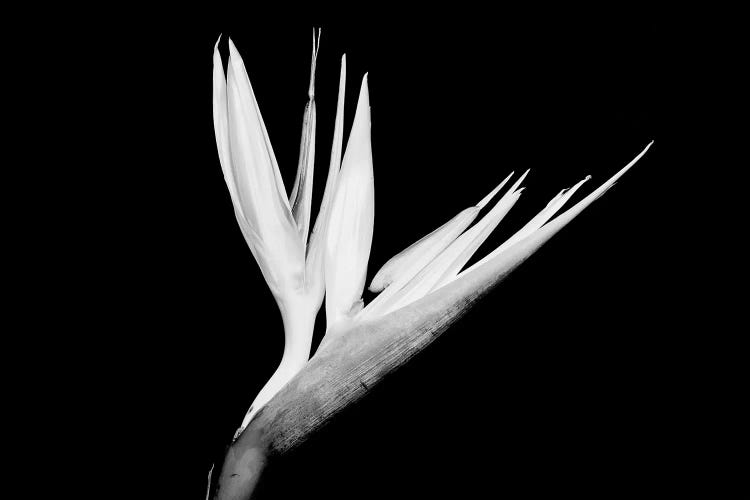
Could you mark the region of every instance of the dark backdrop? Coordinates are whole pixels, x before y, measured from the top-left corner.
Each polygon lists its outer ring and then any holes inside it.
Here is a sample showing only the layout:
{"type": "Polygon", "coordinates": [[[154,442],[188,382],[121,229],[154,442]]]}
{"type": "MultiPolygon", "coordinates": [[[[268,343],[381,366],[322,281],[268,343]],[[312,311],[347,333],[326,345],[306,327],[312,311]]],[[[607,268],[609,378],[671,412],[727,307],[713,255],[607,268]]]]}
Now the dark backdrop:
{"type": "MultiPolygon", "coordinates": [[[[244,57],[287,188],[293,185],[308,78],[312,26],[323,26],[317,73],[318,136],[313,207],[317,209],[328,166],[341,54],[347,53],[348,73],[345,127],[348,135],[362,74],[369,71],[376,201],[375,231],[367,282],[388,258],[482,197],[508,173],[532,168],[523,197],[477,255],[483,256],[521,226],[555,194],[589,174],[594,177],[580,191],[585,195],[627,163],[653,138],[657,143],[636,167],[428,349],[267,473],[266,498],[407,498],[503,496],[507,494],[639,492],[664,471],[671,427],[663,411],[671,399],[671,374],[664,368],[673,334],[663,312],[668,283],[665,227],[672,214],[663,190],[668,168],[658,136],[662,71],[656,24],[646,13],[515,12],[378,12],[334,22],[322,15],[299,19],[258,15],[250,6],[210,16],[182,11],[156,19],[144,14],[115,28],[117,14],[97,27],[88,66],[100,108],[90,123],[110,169],[99,185],[107,206],[93,228],[102,228],[102,271],[117,297],[101,309],[108,332],[95,342],[96,362],[115,378],[116,408],[106,411],[106,426],[120,431],[129,464],[111,471],[115,484],[139,484],[144,498],[203,498],[207,469],[219,458],[253,398],[276,367],[283,345],[279,313],[235,222],[218,161],[212,125],[212,47],[220,33],[231,37],[244,57]]],[[[96,391],[111,392],[111,383],[85,377],[96,391]]],[[[320,314],[315,344],[321,339],[324,316],[320,314]]]]}

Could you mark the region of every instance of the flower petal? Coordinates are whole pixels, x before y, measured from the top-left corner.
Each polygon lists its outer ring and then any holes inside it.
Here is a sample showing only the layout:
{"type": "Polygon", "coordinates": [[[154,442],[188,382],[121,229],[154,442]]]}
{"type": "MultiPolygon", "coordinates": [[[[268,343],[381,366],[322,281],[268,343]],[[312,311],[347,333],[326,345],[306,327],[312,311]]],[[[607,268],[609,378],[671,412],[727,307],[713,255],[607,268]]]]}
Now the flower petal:
{"type": "Polygon", "coordinates": [[[361,296],[364,286],[373,233],[374,217],[374,189],[370,129],[370,114],[367,75],[365,75],[362,82],[357,108],[331,207],[331,211],[327,229],[325,254],[326,312],[329,326],[351,315],[361,302],[361,296]]]}
{"type": "MultiPolygon", "coordinates": [[[[564,189],[549,202],[541,212],[534,217],[516,233],[507,240],[494,251],[495,255],[514,244],[531,233],[536,230],[549,220],[580,187],[585,182],[591,178],[588,176],[570,189],[564,189]]],[[[468,258],[456,266],[453,266],[448,270],[444,274],[430,289],[431,292],[452,281],[457,277],[463,266],[468,260],[468,258]]],[[[489,257],[483,257],[482,262],[486,260],[489,257]]]]}
{"type": "Polygon", "coordinates": [[[508,181],[514,173],[510,173],[503,181],[475,206],[465,209],[440,227],[419,240],[387,261],[376,274],[368,289],[373,292],[380,292],[391,284],[394,280],[399,279],[401,283],[405,284],[449,245],[472,223],[480,211],[508,181]]]}
{"type": "Polygon", "coordinates": [[[447,222],[388,260],[376,274],[368,289],[373,292],[381,292],[397,279],[408,276],[407,280],[415,275],[437,255],[458,237],[474,220],[479,212],[479,208],[471,207],[462,211],[447,222]]]}
{"type": "Polygon", "coordinates": [[[315,30],[313,30],[313,42],[312,57],[308,95],[308,103],[306,104],[304,116],[298,166],[295,182],[290,198],[291,210],[304,246],[307,244],[310,220],[313,182],[315,153],[316,115],[316,108],[314,96],[315,76],[316,63],[319,45],[320,29],[316,40],[315,30]]]}
{"type": "Polygon", "coordinates": [[[334,195],[341,164],[343,141],[344,111],[346,72],[346,58],[344,54],[341,60],[340,78],[335,122],[331,153],[330,164],[323,197],[316,221],[311,234],[307,256],[306,278],[305,279],[308,290],[315,294],[322,302],[325,280],[323,274],[324,248],[324,236],[329,217],[331,201],[334,195]]]}
{"type": "Polygon", "coordinates": [[[227,104],[226,77],[218,48],[221,38],[220,36],[214,47],[213,62],[213,115],[215,135],[220,162],[226,185],[229,191],[232,202],[236,209],[241,212],[232,169],[231,155],[229,143],[227,113],[227,104]]]}
{"type": "Polygon", "coordinates": [[[248,77],[241,58],[230,39],[230,55],[227,78],[227,96],[229,143],[231,154],[233,179],[241,212],[259,240],[258,244],[263,246],[263,258],[257,260],[267,278],[272,277],[269,286],[277,293],[283,289],[296,289],[302,287],[304,275],[304,249],[291,213],[274,154],[248,77]]]}
{"type": "MultiPolygon", "coordinates": [[[[512,237],[491,253],[459,274],[458,278],[480,267],[491,260],[498,262],[507,260],[508,266],[512,267],[519,264],[538,249],[555,234],[592,203],[601,196],[645,154],[654,142],[652,140],[636,157],[600,187],[550,222],[544,223],[559,210],[572,193],[568,192],[565,196],[551,202],[537,217],[545,220],[537,228],[530,231],[526,228],[531,222],[512,237]],[[548,217],[543,213],[549,209],[553,214],[548,217]]],[[[583,180],[575,188],[581,185],[587,179],[583,180]]]]}
{"type": "MultiPolygon", "coordinates": [[[[358,317],[358,320],[371,319],[399,308],[418,299],[427,294],[443,275],[455,268],[461,268],[517,201],[520,195],[518,187],[528,173],[528,169],[485,216],[475,225],[455,240],[437,256],[425,267],[408,280],[400,279],[392,284],[366,307],[358,317]]],[[[503,184],[510,178],[506,178],[503,184]]]]}

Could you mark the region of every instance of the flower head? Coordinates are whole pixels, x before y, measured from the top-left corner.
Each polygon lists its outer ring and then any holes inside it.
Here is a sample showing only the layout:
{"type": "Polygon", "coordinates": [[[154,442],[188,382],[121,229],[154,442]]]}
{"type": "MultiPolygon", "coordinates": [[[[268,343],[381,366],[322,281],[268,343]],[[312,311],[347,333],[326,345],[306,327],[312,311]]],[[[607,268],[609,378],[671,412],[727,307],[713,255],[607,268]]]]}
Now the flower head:
{"type": "Polygon", "coordinates": [[[374,215],[373,164],[370,137],[370,106],[367,74],[363,77],[351,132],[342,160],[346,59],[342,57],[338,100],[330,164],[323,199],[313,231],[309,236],[315,143],[316,111],[314,97],[314,80],[319,40],[314,33],[308,104],[305,110],[296,182],[289,199],[243,62],[232,41],[226,78],[217,47],[214,52],[214,124],[221,165],[240,228],[281,310],[286,336],[285,352],[278,369],[255,400],[238,434],[264,404],[308,362],[314,320],[326,294],[327,338],[344,334],[356,325],[383,320],[386,316],[421,300],[430,300],[431,294],[470,274],[511,271],[609,188],[646,153],[651,143],[632,161],[599,188],[559,215],[560,211],[590,177],[557,194],[536,216],[486,257],[464,270],[468,261],[519,200],[528,170],[498,197],[513,177],[513,172],[473,207],[466,208],[442,226],[387,261],[374,277],[368,289],[380,294],[365,307],[362,297],[373,235],[374,215]],[[478,214],[498,198],[484,216],[477,221],[478,214]]]}

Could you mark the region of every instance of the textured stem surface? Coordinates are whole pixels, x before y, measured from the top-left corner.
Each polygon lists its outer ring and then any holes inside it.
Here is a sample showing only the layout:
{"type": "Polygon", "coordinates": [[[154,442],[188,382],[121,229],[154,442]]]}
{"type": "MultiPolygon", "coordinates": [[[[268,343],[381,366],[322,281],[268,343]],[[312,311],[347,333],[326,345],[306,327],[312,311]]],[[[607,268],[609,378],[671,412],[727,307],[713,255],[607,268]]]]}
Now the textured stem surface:
{"type": "Polygon", "coordinates": [[[469,307],[505,277],[529,255],[528,249],[520,245],[510,250],[519,254],[518,259],[493,261],[414,303],[375,321],[361,323],[348,330],[338,334],[329,333],[314,356],[300,372],[256,414],[245,430],[229,448],[213,498],[220,500],[246,500],[251,498],[267,461],[296,447],[339,412],[365,395],[376,384],[428,345],[467,311],[469,307]]]}

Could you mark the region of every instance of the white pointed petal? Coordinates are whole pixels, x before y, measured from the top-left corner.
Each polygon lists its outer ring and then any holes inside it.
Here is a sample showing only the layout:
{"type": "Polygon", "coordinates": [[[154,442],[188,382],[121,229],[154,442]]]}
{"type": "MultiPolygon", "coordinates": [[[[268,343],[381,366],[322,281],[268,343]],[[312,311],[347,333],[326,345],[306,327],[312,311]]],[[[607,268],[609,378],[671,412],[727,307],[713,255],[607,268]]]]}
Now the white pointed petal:
{"type": "MultiPolygon", "coordinates": [[[[513,175],[515,172],[511,172],[508,176],[476,205],[477,208],[482,209],[488,204],[513,175]]],[[[528,169],[527,171],[524,175],[528,174],[528,169]]]]}
{"type": "MultiPolygon", "coordinates": [[[[549,202],[542,211],[541,211],[519,230],[492,252],[473,265],[479,265],[487,261],[528,236],[541,227],[556,214],[581,186],[592,177],[588,176],[569,189],[564,189],[549,202]]],[[[456,275],[441,280],[440,287],[455,279],[456,275]]]]}
{"type": "MultiPolygon", "coordinates": [[[[263,119],[241,56],[230,38],[228,42],[230,51],[227,80],[229,80],[229,73],[233,73],[238,90],[236,98],[237,102],[245,106],[244,110],[248,128],[253,131],[253,141],[259,145],[257,155],[263,157],[263,163],[273,172],[274,188],[291,217],[291,212],[284,185],[279,169],[263,119]]],[[[230,105],[230,114],[232,110],[230,105]]]]}
{"type": "Polygon", "coordinates": [[[218,47],[220,41],[220,37],[214,46],[213,63],[214,67],[213,76],[213,108],[214,128],[222,171],[234,208],[235,216],[242,233],[254,257],[259,264],[265,279],[274,294],[277,294],[275,276],[267,266],[261,264],[265,259],[259,237],[244,215],[237,190],[237,185],[234,177],[229,140],[229,128],[228,119],[226,79],[218,47]]]}
{"type": "Polygon", "coordinates": [[[520,195],[520,191],[510,192],[495,205],[494,209],[483,218],[484,224],[478,223],[475,227],[476,231],[467,231],[415,277],[402,289],[381,305],[379,311],[375,310],[369,313],[368,317],[386,314],[423,297],[431,291],[445,274],[450,272],[454,267],[461,268],[491,231],[517,201],[520,195]]]}
{"type": "Polygon", "coordinates": [[[475,206],[462,211],[440,227],[416,242],[387,261],[376,274],[368,289],[373,292],[380,292],[397,279],[405,284],[458,237],[462,234],[467,227],[472,223],[480,211],[508,181],[514,173],[510,173],[503,181],[475,206]]]}
{"type": "Polygon", "coordinates": [[[250,83],[239,55],[230,40],[230,58],[228,66],[227,88],[229,143],[231,154],[232,172],[242,213],[262,246],[264,258],[254,253],[267,279],[272,275],[276,281],[268,284],[275,290],[299,288],[303,284],[304,272],[304,250],[291,214],[286,196],[283,189],[273,153],[250,83]]]}
{"type": "Polygon", "coordinates": [[[510,246],[539,228],[555,215],[559,210],[575,193],[584,183],[590,180],[591,176],[587,176],[571,188],[563,190],[550,201],[543,210],[534,217],[519,231],[506,241],[506,246],[510,246]]]}
{"type": "Polygon", "coordinates": [[[237,191],[232,170],[232,166],[228,132],[227,107],[226,77],[218,47],[220,41],[220,37],[215,44],[213,58],[213,116],[215,135],[220,162],[225,182],[230,193],[230,196],[235,209],[242,213],[241,207],[238,200],[237,191]]]}
{"type": "MultiPolygon", "coordinates": [[[[480,267],[489,261],[500,262],[496,259],[507,259],[509,266],[514,266],[523,261],[545,243],[551,237],[615,184],[618,179],[626,172],[646,153],[653,143],[652,140],[637,156],[604,184],[559,216],[534,231],[525,233],[522,238],[514,240],[511,245],[504,243],[490,254],[459,274],[458,278],[480,267]]],[[[556,207],[555,212],[559,209],[566,200],[561,199],[556,202],[560,205],[556,207]]]]}
{"type": "Polygon", "coordinates": [[[474,220],[479,212],[479,208],[471,207],[462,211],[443,225],[419,240],[387,261],[377,273],[371,282],[369,290],[373,292],[379,292],[385,289],[398,278],[409,279],[415,275],[460,235],[474,220]]]}
{"type": "Polygon", "coordinates": [[[481,221],[461,237],[467,241],[457,242],[456,248],[450,248],[451,252],[446,254],[445,259],[450,262],[439,278],[429,290],[433,290],[452,280],[461,270],[497,226],[507,213],[517,201],[523,189],[521,189],[511,194],[507,200],[503,203],[498,202],[491,212],[486,215],[481,221]]]}
{"type": "Polygon", "coordinates": [[[412,278],[407,281],[400,279],[385,290],[364,309],[358,319],[362,320],[374,318],[392,311],[416,300],[427,294],[438,282],[442,276],[458,265],[459,270],[471,256],[517,201],[521,192],[515,190],[528,173],[528,170],[508,191],[496,204],[491,211],[474,226],[457,239],[412,278]]]}
{"type": "Polygon", "coordinates": [[[371,247],[374,219],[374,190],[370,130],[370,116],[367,74],[363,79],[354,121],[343,160],[334,197],[332,201],[329,223],[326,232],[325,262],[324,266],[326,289],[326,313],[329,326],[349,316],[360,301],[365,282],[367,266],[371,247]]]}
{"type": "Polygon", "coordinates": [[[317,39],[313,30],[313,44],[308,97],[304,115],[297,173],[294,186],[290,198],[290,203],[293,215],[302,241],[306,245],[308,238],[310,220],[314,169],[316,122],[316,108],[314,96],[315,73],[319,42],[319,34],[317,39]]]}
{"type": "Polygon", "coordinates": [[[315,294],[321,302],[325,287],[323,272],[324,250],[324,237],[329,216],[331,200],[334,195],[341,163],[343,143],[344,110],[346,73],[346,59],[344,54],[341,61],[340,78],[335,122],[329,169],[323,197],[314,228],[310,237],[306,271],[306,285],[309,291],[315,294]]]}

